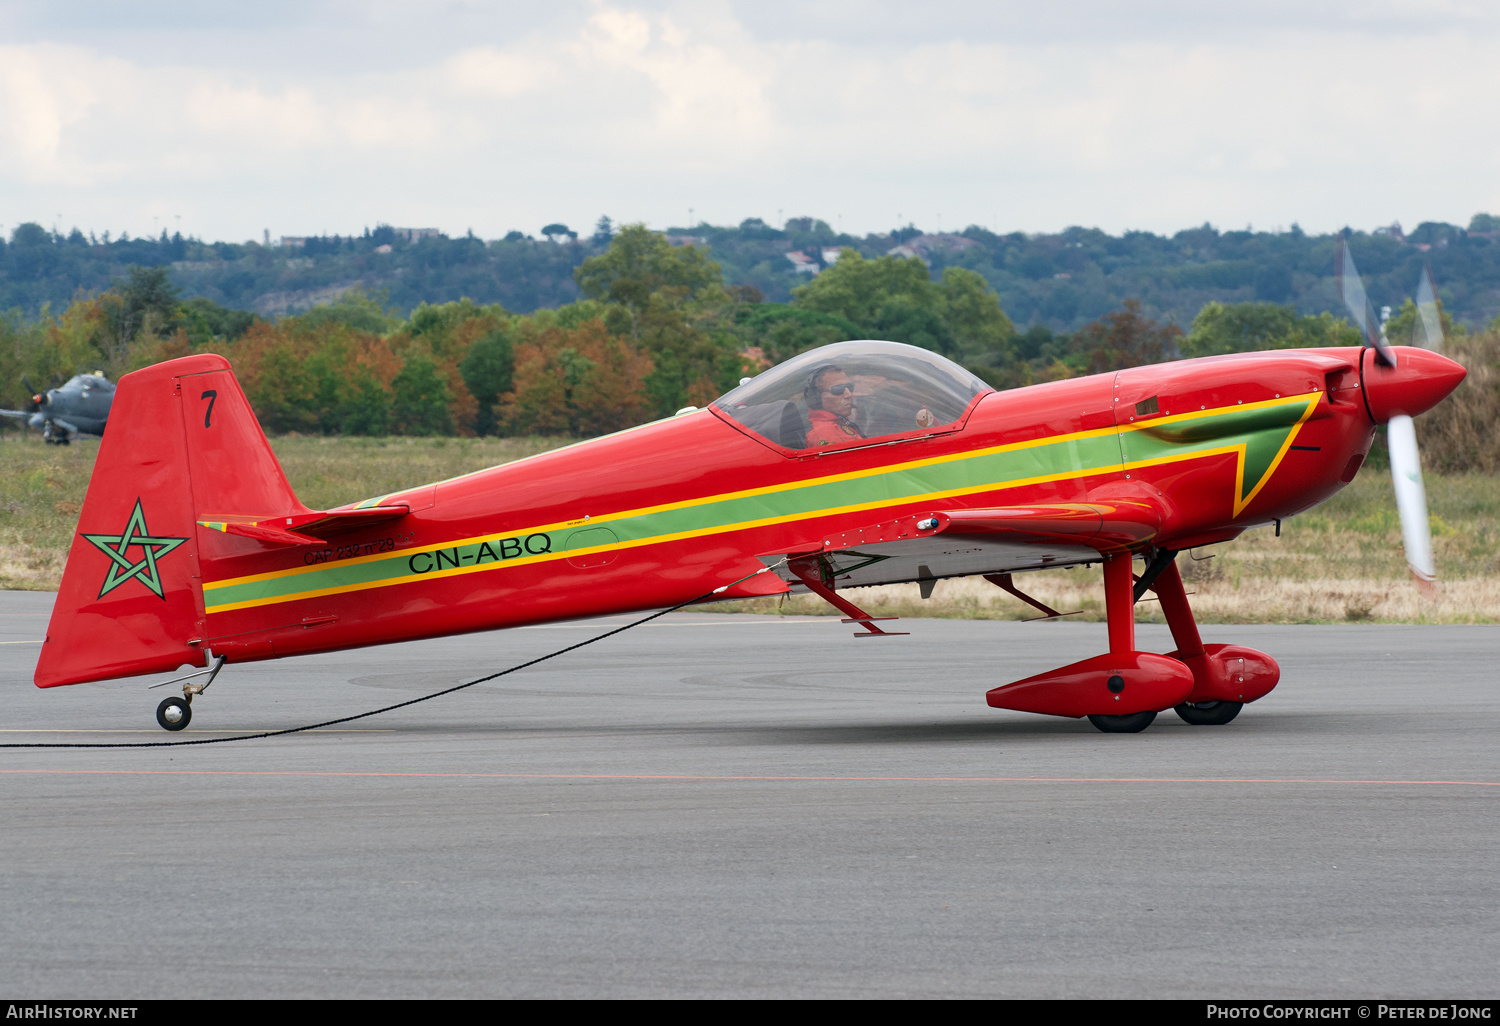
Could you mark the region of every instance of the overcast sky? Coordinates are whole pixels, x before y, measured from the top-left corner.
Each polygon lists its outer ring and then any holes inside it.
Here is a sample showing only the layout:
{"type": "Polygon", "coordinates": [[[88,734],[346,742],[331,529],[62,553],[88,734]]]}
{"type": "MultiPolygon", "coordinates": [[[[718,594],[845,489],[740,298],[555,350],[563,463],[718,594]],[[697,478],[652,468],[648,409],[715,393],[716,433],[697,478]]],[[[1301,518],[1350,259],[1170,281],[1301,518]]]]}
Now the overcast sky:
{"type": "Polygon", "coordinates": [[[858,234],[912,221],[924,228],[1053,231],[1072,224],[1169,232],[1208,221],[1222,228],[1303,226],[1308,232],[1438,219],[1466,224],[1475,211],[1500,212],[1500,3],[1436,0],[1197,0],[857,3],[844,0],[452,2],[302,0],[0,3],[0,231],[27,220],[100,232],[180,230],[209,239],[356,232],[380,222],[493,237],[559,220],[586,232],[600,215],[663,227],[696,218],[722,223],[813,214],[858,234]]]}

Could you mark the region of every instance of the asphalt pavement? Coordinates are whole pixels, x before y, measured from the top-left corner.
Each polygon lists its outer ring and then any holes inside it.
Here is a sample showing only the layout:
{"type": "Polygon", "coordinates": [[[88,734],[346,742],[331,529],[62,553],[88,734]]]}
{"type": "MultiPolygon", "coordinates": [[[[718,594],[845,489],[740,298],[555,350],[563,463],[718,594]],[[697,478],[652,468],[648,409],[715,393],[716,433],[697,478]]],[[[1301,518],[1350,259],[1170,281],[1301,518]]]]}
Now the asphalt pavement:
{"type": "MultiPolygon", "coordinates": [[[[1282,685],[1226,727],[1189,727],[1167,712],[1141,735],[1104,735],[1082,722],[988,709],[985,689],[1105,650],[1105,625],[907,620],[908,638],[858,639],[834,618],[783,618],[682,612],[489,684],[339,728],[255,741],[177,748],[0,750],[0,995],[7,998],[328,997],[891,997],[1496,998],[1500,979],[1500,628],[1436,626],[1204,627],[1205,640],[1254,645],[1280,660],[1282,685]]],[[[226,668],[180,735],[158,729],[146,678],[39,691],[30,682],[52,595],[0,592],[0,743],[192,740],[307,724],[414,698],[587,638],[628,618],[506,631],[226,668]]],[[[1142,648],[1170,650],[1165,627],[1141,626],[1142,648]]]]}

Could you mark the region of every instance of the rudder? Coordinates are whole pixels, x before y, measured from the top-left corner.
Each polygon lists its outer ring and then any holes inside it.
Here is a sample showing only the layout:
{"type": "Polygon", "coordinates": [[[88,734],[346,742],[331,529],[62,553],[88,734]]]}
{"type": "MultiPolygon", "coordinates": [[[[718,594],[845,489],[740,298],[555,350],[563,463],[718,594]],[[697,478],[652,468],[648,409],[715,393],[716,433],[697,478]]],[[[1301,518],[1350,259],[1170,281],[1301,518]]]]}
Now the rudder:
{"type": "Polygon", "coordinates": [[[107,430],[100,448],[34,679],[40,688],[206,665],[199,520],[203,514],[226,509],[272,517],[308,512],[295,497],[226,359],[213,354],[199,354],[145,368],[120,378],[107,430]]]}

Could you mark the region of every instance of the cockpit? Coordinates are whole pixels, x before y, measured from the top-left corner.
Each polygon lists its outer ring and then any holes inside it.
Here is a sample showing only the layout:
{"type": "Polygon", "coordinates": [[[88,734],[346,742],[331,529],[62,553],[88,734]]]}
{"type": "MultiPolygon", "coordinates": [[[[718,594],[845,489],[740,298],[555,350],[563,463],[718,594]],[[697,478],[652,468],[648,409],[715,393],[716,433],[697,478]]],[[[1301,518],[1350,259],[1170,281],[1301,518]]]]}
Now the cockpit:
{"type": "Polygon", "coordinates": [[[991,388],[967,370],[927,349],[886,341],[850,341],[811,350],[768,370],[715,401],[714,407],[775,446],[794,451],[844,448],[959,428],[974,399],[991,388]]]}

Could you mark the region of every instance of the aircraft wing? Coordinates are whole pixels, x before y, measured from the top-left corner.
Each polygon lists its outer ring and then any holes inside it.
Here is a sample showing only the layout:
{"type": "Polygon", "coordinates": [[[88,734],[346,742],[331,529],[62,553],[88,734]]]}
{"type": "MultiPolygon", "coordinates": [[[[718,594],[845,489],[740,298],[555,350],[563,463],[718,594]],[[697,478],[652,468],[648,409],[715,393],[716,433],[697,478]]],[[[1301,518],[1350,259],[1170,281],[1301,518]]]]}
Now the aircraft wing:
{"type": "MultiPolygon", "coordinates": [[[[904,517],[814,539],[790,551],[759,556],[767,566],[802,557],[819,557],[839,588],[980,574],[1009,572],[1098,561],[1102,554],[1152,539],[1160,527],[1161,512],[1148,502],[1132,500],[1020,505],[988,508],[938,510],[904,517]]],[[[790,586],[802,582],[784,563],[775,570],[790,586]]]]}
{"type": "Polygon", "coordinates": [[[298,545],[321,544],[329,537],[357,530],[370,525],[407,516],[410,510],[405,503],[356,509],[339,509],[328,511],[312,511],[268,518],[233,514],[210,514],[207,519],[198,521],[199,525],[217,531],[281,545],[298,545]]]}
{"type": "Polygon", "coordinates": [[[33,415],[28,412],[8,410],[0,409],[0,416],[3,416],[18,419],[27,419],[33,415]]]}

